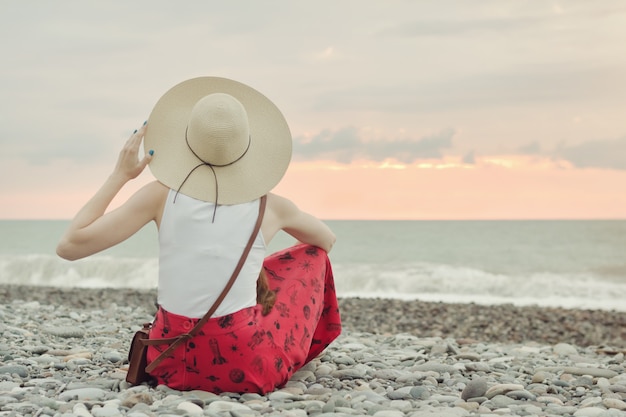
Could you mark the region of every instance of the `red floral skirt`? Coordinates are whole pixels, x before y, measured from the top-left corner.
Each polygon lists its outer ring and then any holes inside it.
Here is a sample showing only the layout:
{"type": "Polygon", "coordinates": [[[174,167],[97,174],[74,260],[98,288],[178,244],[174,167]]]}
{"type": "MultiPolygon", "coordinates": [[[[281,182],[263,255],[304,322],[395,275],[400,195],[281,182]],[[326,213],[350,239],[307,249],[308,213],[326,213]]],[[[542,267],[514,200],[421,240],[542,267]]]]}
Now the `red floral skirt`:
{"type": "MultiPolygon", "coordinates": [[[[202,390],[216,393],[227,392],[255,392],[264,394],[284,385],[295,372],[306,363],[320,354],[341,333],[341,323],[330,262],[325,251],[309,245],[298,245],[266,257],[264,264],[270,288],[278,293],[276,302],[271,312],[264,317],[261,313],[261,306],[250,307],[225,316],[212,318],[194,338],[179,346],[172,356],[162,361],[151,374],[159,383],[178,390],[202,390]]],[[[156,315],[150,335],[151,338],[170,338],[187,332],[192,329],[199,319],[192,319],[159,309],[156,315]]],[[[148,363],[154,360],[168,345],[148,347],[148,363]]]]}

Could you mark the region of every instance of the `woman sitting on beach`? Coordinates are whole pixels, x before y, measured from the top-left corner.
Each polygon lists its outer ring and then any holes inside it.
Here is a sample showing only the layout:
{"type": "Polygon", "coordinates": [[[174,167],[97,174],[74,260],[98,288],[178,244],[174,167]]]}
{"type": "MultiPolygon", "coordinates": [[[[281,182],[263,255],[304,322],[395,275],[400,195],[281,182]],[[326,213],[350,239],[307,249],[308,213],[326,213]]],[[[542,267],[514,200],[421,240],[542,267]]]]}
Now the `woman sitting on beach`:
{"type": "MultiPolygon", "coordinates": [[[[104,184],[76,215],[58,246],[57,253],[63,258],[74,260],[91,255],[124,241],[152,220],[159,229],[158,309],[150,333],[150,339],[171,338],[189,332],[215,302],[229,280],[254,229],[258,216],[264,213],[260,229],[233,285],[215,312],[197,335],[181,344],[150,372],[157,382],[179,390],[202,390],[214,392],[251,392],[266,393],[285,384],[294,372],[321,353],[340,333],[341,326],[331,267],[327,256],[336,238],[323,222],[299,210],[291,201],[269,192],[283,177],[291,157],[291,136],[285,118],[272,102],[252,88],[235,81],[214,77],[201,77],[182,82],[165,93],[155,106],[148,121],[131,136],[121,152],[115,168],[104,184]],[[107,212],[109,204],[127,182],[137,177],[148,164],[157,180],[141,188],[117,209],[107,212]],[[266,246],[281,229],[302,242],[266,258],[266,246]],[[257,279],[260,275],[266,279],[258,284],[267,302],[257,303],[257,279]],[[140,160],[139,151],[142,140],[149,152],[140,160]]],[[[167,349],[167,345],[150,345],[148,351],[149,364],[167,349]]]]}

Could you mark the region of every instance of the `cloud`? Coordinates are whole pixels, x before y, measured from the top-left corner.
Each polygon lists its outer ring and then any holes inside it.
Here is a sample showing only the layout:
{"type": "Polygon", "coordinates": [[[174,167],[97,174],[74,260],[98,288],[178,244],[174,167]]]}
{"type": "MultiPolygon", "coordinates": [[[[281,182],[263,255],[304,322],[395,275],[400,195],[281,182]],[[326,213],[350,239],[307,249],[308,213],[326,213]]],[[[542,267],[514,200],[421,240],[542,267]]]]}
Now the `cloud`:
{"type": "Polygon", "coordinates": [[[523,154],[540,154],[542,153],[542,149],[540,143],[537,141],[533,141],[518,148],[518,151],[522,153],[523,154]]]}
{"type": "Polygon", "coordinates": [[[497,18],[469,20],[461,19],[455,20],[449,19],[445,20],[441,19],[437,19],[419,20],[401,24],[388,28],[381,33],[386,34],[407,37],[436,36],[450,36],[465,35],[475,33],[484,33],[493,32],[498,33],[515,31],[524,28],[530,29],[538,24],[543,20],[535,18],[497,18]]]}
{"type": "Polygon", "coordinates": [[[521,6],[514,4],[500,8],[489,4],[472,5],[467,9],[446,10],[445,14],[441,13],[441,9],[435,8],[430,9],[431,15],[419,14],[420,18],[414,20],[402,22],[386,27],[380,31],[381,35],[404,37],[410,38],[417,37],[448,37],[480,35],[503,35],[520,34],[531,35],[544,32],[557,30],[561,32],[570,28],[572,24],[580,26],[588,21],[600,23],[626,12],[622,2],[614,1],[601,4],[586,2],[568,2],[565,8],[559,5],[537,4],[530,7],[521,6]],[[508,13],[501,13],[504,9],[508,13]]]}
{"type": "Polygon", "coordinates": [[[571,146],[561,145],[554,152],[555,155],[571,162],[577,167],[584,168],[604,168],[620,170],[626,170],[626,136],[617,139],[590,141],[584,142],[580,144],[571,146]]]}
{"type": "Polygon", "coordinates": [[[333,47],[329,46],[321,52],[320,52],[314,56],[318,60],[326,60],[330,59],[334,54],[335,56],[335,51],[333,47]]]}
{"type": "Polygon", "coordinates": [[[589,140],[576,145],[559,144],[555,149],[544,149],[536,140],[518,148],[518,152],[528,155],[540,155],[568,161],[574,166],[578,168],[596,168],[605,169],[626,170],[626,136],[615,139],[599,140],[589,140]]]}
{"type": "Polygon", "coordinates": [[[448,76],[441,80],[433,80],[427,83],[417,80],[389,77],[365,88],[361,86],[341,86],[318,93],[312,109],[316,111],[359,111],[364,112],[373,111],[397,114],[430,113],[438,113],[452,111],[465,111],[526,108],[531,105],[568,105],[593,101],[599,101],[620,103],[626,92],[626,84],[622,82],[625,65],[596,66],[592,68],[562,68],[557,65],[549,65],[544,67],[528,69],[486,69],[480,73],[460,73],[448,76]]]}
{"type": "Polygon", "coordinates": [[[473,150],[469,152],[463,157],[462,162],[465,164],[474,165],[476,162],[475,152],[473,150]]]}
{"type": "Polygon", "coordinates": [[[447,129],[418,139],[406,138],[391,140],[386,140],[381,138],[373,140],[364,140],[359,129],[352,127],[348,127],[334,131],[327,129],[310,138],[300,137],[294,138],[294,158],[303,160],[328,159],[343,163],[349,163],[355,160],[363,159],[375,161],[382,161],[386,159],[394,159],[400,162],[409,163],[419,159],[441,158],[444,150],[452,147],[452,140],[455,134],[455,129],[447,129]]]}

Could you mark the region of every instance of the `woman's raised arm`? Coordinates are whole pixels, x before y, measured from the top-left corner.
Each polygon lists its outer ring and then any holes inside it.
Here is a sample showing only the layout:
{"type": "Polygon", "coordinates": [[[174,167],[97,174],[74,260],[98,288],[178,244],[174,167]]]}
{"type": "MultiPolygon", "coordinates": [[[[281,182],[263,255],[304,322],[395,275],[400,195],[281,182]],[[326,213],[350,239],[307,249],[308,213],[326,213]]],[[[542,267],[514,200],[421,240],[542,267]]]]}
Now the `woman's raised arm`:
{"type": "Polygon", "coordinates": [[[155,182],[147,185],[138,191],[126,202],[118,208],[106,214],[107,208],[113,199],[127,182],[137,177],[147,165],[151,158],[151,153],[146,154],[142,159],[138,159],[138,151],[146,129],[145,125],[131,136],[120,153],[116,166],[113,172],[97,192],[82,208],[74,218],[57,246],[57,254],[65,259],[74,260],[88,256],[110,247],[128,238],[151,220],[155,220],[164,200],[162,193],[164,188],[161,184],[155,182]]]}

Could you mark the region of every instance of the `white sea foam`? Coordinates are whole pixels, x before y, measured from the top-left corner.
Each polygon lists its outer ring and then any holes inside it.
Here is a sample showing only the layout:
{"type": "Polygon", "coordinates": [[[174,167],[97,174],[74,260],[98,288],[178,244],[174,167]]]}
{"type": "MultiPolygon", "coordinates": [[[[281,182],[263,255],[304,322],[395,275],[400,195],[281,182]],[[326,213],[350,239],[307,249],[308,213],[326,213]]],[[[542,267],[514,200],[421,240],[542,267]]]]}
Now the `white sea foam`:
{"type": "Polygon", "coordinates": [[[343,296],[398,298],[397,299],[487,304],[498,304],[531,305],[586,309],[600,309],[626,311],[626,284],[585,274],[543,273],[538,272],[521,275],[512,275],[491,273],[473,268],[423,263],[400,265],[389,265],[384,269],[361,264],[341,264],[334,267],[337,291],[343,296]]]}
{"type": "MultiPolygon", "coordinates": [[[[380,297],[397,299],[487,304],[503,304],[553,306],[557,307],[603,309],[626,311],[626,284],[585,274],[537,273],[513,275],[492,273],[473,268],[418,262],[386,265],[336,262],[333,266],[338,296],[343,297],[380,297]]],[[[0,257],[0,284],[33,285],[84,288],[126,288],[147,289],[156,288],[158,276],[158,260],[154,258],[128,258],[108,256],[97,256],[73,262],[66,261],[51,255],[20,255],[0,257]]]]}
{"type": "Polygon", "coordinates": [[[156,287],[158,276],[158,260],[154,258],[127,258],[98,256],[70,262],[51,255],[20,255],[0,258],[0,283],[5,284],[88,288],[107,288],[105,287],[147,289],[156,287]]]}

